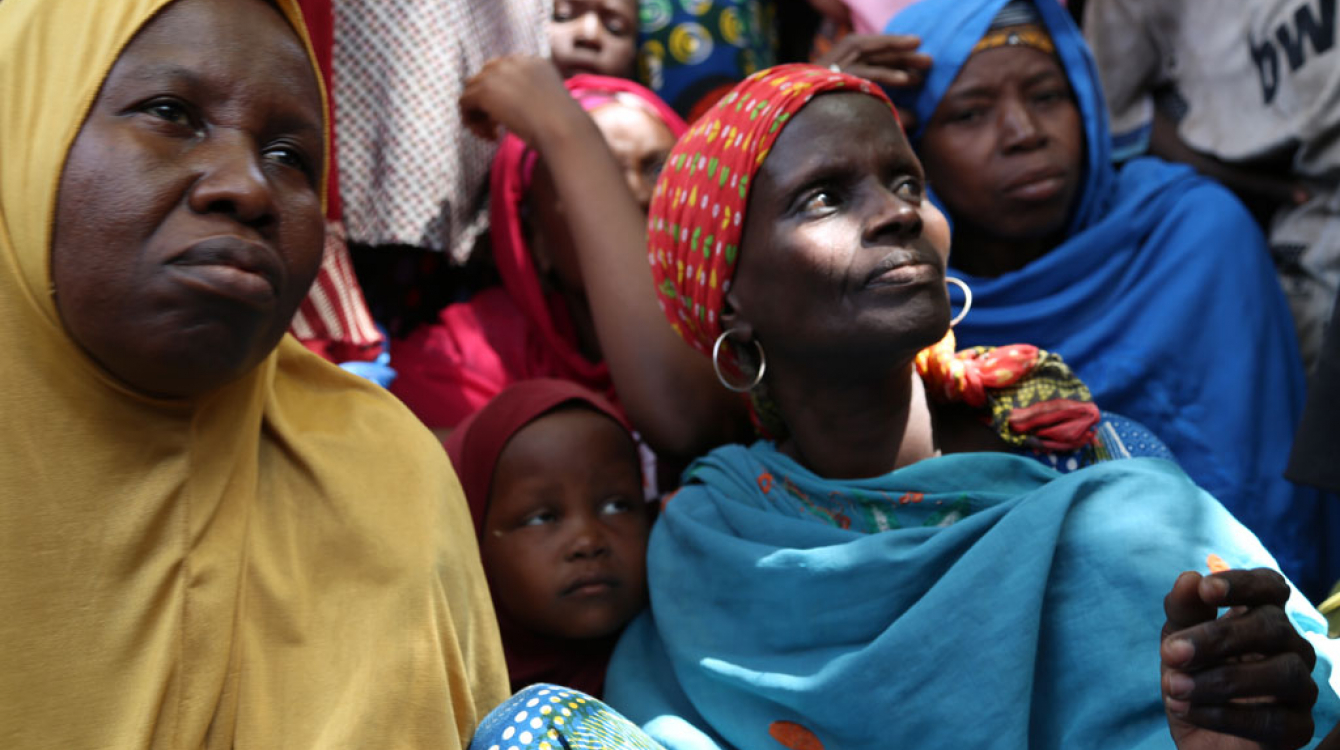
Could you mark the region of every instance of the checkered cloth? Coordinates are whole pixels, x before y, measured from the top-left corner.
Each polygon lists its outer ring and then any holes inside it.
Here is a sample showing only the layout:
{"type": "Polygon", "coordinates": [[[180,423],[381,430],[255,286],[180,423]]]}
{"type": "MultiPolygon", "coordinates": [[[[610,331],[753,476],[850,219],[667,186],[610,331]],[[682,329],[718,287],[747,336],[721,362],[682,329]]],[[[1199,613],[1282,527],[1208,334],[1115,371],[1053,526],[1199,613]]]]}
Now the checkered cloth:
{"type": "Polygon", "coordinates": [[[350,240],[367,244],[406,244],[450,253],[459,261],[467,256],[476,236],[486,228],[486,214],[480,211],[494,146],[471,135],[463,126],[457,103],[466,79],[494,57],[511,53],[545,53],[545,32],[553,0],[334,0],[335,17],[333,67],[335,112],[344,218],[350,240]]]}

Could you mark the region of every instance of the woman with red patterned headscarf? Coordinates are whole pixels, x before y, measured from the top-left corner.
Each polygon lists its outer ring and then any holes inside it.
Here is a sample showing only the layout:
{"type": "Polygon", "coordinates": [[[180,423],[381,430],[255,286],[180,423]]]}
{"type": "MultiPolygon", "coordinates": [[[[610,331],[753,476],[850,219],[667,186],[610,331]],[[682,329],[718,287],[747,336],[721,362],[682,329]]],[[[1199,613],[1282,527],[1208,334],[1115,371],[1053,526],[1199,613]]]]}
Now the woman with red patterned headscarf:
{"type": "MultiPolygon", "coordinates": [[[[1316,646],[1322,683],[1336,654],[1316,613],[1276,572],[1269,554],[1216,502],[1166,459],[1106,460],[1117,441],[1081,383],[1056,356],[1023,344],[954,352],[946,274],[948,223],[926,196],[926,178],[882,92],[865,81],[811,66],[782,66],[752,77],[730,93],[677,144],[654,195],[647,233],[656,292],[675,331],[712,362],[725,388],[749,391],[774,439],[716,449],[690,467],[653,533],[647,566],[653,607],[627,631],[609,671],[606,698],[669,747],[823,747],[1029,745],[1162,746],[1172,736],[1183,747],[1221,746],[1225,733],[1300,744],[1313,736],[1313,692],[1284,673],[1310,667],[1316,646]],[[1259,642],[1272,665],[1219,697],[1194,689],[1204,669],[1235,671],[1222,629],[1275,628],[1259,642]],[[1269,712],[1242,708],[1235,720],[1212,712],[1223,697],[1272,696],[1269,712]],[[1165,620],[1163,696],[1153,672],[1153,628],[1165,620]],[[969,726],[954,720],[967,698],[1009,710],[984,713],[969,726]],[[1178,578],[1163,607],[1165,593],[1178,571],[1226,564],[1235,570],[1178,578]],[[1216,605],[1243,604],[1245,620],[1215,621],[1216,605]]],[[[1328,688],[1317,706],[1326,727],[1340,714],[1340,699],[1328,688]]]]}

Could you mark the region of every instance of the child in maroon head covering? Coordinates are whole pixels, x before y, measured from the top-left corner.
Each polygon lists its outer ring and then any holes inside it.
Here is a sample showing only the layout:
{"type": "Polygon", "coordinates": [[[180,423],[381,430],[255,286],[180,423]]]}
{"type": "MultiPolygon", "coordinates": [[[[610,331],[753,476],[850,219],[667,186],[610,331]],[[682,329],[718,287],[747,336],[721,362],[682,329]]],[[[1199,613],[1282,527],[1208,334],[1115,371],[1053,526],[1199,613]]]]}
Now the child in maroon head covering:
{"type": "Polygon", "coordinates": [[[606,664],[620,632],[646,604],[645,554],[652,508],[644,499],[638,451],[619,411],[599,395],[568,381],[539,379],[512,384],[452,433],[446,445],[467,497],[479,537],[482,558],[500,625],[513,691],[541,681],[563,685],[599,696],[603,687],[606,664]]]}

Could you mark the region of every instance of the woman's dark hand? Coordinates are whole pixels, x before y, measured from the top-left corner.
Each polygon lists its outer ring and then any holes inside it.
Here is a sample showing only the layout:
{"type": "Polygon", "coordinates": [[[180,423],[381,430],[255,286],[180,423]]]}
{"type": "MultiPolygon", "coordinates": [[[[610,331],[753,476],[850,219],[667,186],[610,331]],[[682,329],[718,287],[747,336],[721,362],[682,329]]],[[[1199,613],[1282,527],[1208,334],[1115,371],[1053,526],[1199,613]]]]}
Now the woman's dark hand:
{"type": "Polygon", "coordinates": [[[1313,649],[1298,633],[1283,611],[1291,590],[1281,575],[1269,569],[1227,571],[1204,577],[1192,571],[1181,574],[1163,603],[1167,618],[1162,633],[1161,653],[1162,693],[1172,736],[1181,750],[1259,748],[1298,748],[1312,740],[1314,728],[1311,711],[1319,692],[1310,674],[1317,661],[1313,649]],[[1231,608],[1223,616],[1215,617],[1219,607],[1231,608]]]}
{"type": "Polygon", "coordinates": [[[586,118],[580,106],[569,94],[558,71],[547,58],[522,55],[513,55],[493,59],[467,81],[459,103],[464,122],[476,136],[493,141],[499,137],[498,128],[502,127],[534,148],[544,128],[559,124],[564,117],[586,118]]]}
{"type": "Polygon", "coordinates": [[[916,52],[920,42],[919,37],[908,35],[849,35],[839,40],[830,50],[814,61],[816,65],[827,67],[835,65],[843,72],[870,80],[886,88],[914,87],[921,84],[932,61],[928,55],[916,52]]]}

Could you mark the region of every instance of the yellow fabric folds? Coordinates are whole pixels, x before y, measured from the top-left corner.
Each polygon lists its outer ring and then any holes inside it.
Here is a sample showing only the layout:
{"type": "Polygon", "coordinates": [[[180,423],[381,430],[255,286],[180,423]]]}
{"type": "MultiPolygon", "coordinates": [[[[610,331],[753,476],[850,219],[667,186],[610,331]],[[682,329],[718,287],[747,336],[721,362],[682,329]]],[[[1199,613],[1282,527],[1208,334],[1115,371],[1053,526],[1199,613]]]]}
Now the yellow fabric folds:
{"type": "MultiPolygon", "coordinates": [[[[507,694],[507,681],[494,618],[463,496],[439,445],[391,395],[322,361],[289,338],[249,376],[191,404],[154,401],[131,393],[103,374],[65,334],[51,298],[48,256],[61,167],[91,103],[118,53],[167,0],[0,0],[0,387],[0,748],[464,748],[478,720],[507,694]]],[[[302,28],[295,1],[278,2],[295,27],[302,28]]]]}

